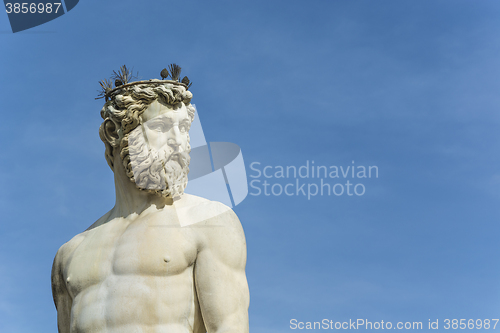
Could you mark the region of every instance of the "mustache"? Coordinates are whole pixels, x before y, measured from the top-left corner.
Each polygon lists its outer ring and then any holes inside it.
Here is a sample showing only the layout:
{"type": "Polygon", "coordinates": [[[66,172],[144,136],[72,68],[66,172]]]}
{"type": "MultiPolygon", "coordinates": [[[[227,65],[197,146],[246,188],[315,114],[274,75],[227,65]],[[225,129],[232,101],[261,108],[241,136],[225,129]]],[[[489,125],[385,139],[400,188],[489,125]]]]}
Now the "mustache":
{"type": "Polygon", "coordinates": [[[173,153],[169,155],[165,162],[165,164],[166,164],[171,161],[175,161],[176,162],[183,168],[187,167],[188,166],[190,161],[190,157],[188,152],[176,152],[178,153],[173,153]]]}

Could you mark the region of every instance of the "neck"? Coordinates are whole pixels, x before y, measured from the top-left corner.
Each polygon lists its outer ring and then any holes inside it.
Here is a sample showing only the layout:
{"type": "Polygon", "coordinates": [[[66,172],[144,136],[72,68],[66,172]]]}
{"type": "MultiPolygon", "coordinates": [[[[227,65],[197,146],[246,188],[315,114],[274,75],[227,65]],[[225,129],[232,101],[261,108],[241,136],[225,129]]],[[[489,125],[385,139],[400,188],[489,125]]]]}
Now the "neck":
{"type": "Polygon", "coordinates": [[[137,188],[135,183],[131,182],[127,175],[119,154],[115,154],[114,169],[114,176],[116,196],[116,202],[112,212],[112,217],[127,217],[133,214],[139,215],[147,210],[156,210],[173,205],[174,200],[171,198],[167,198],[159,196],[153,193],[148,193],[137,188]]]}

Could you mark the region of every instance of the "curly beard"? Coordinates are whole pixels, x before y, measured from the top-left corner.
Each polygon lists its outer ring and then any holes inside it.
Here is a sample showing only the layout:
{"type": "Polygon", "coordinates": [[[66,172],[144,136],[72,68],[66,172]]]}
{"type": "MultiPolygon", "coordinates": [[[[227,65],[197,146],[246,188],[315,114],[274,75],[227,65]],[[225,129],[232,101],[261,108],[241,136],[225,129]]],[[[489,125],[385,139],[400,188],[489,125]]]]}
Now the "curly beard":
{"type": "Polygon", "coordinates": [[[140,126],[129,133],[128,142],[128,149],[130,161],[127,165],[126,170],[130,180],[141,190],[164,197],[175,197],[182,194],[187,185],[189,169],[190,158],[189,154],[190,148],[185,152],[170,154],[165,150],[155,150],[150,148],[146,142],[143,135],[142,129],[140,126]]]}

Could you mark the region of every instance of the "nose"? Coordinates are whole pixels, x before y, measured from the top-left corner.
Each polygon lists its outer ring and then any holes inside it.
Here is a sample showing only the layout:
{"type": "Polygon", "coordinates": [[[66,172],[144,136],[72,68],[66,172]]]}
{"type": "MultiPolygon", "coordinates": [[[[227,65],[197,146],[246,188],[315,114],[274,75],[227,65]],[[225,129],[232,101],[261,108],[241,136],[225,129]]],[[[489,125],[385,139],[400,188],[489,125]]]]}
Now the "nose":
{"type": "Polygon", "coordinates": [[[173,126],[170,132],[169,138],[167,142],[168,145],[173,148],[175,152],[179,152],[180,151],[181,139],[181,133],[178,126],[176,125],[174,126],[173,126]]]}

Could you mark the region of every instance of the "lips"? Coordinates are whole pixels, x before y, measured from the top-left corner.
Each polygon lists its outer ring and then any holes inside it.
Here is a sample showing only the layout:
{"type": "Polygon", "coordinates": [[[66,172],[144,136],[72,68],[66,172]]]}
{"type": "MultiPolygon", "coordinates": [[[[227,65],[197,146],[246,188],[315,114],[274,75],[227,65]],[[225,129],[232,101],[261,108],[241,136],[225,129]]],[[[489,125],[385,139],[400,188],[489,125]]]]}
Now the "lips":
{"type": "Polygon", "coordinates": [[[174,153],[169,156],[166,162],[167,163],[170,161],[174,161],[178,163],[183,169],[189,165],[189,159],[190,161],[189,154],[185,152],[180,152],[178,153],[174,153]]]}

